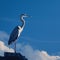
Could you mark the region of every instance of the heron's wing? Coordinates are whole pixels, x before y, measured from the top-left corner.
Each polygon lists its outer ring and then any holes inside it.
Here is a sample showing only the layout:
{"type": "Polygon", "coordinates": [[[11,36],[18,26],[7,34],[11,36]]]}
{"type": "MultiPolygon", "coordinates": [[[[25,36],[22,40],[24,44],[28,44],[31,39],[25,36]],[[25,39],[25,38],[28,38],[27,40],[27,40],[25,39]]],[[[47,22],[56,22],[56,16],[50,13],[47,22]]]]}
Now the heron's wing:
{"type": "Polygon", "coordinates": [[[17,27],[19,26],[15,27],[11,34],[9,39],[8,44],[9,45],[17,39],[19,31],[18,33],[18,29],[20,28],[17,27]]]}

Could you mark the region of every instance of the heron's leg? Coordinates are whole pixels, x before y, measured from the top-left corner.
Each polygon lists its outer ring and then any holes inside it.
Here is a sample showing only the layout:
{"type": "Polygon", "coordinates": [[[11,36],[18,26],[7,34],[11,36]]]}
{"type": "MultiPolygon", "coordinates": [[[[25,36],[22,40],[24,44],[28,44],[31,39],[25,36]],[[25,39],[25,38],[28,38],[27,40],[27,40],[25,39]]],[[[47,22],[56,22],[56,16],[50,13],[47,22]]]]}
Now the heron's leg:
{"type": "Polygon", "coordinates": [[[8,45],[8,46],[10,50],[10,45],[8,45]]]}
{"type": "Polygon", "coordinates": [[[16,52],[16,40],[15,43],[15,49],[14,47],[15,50],[15,54],[16,52]]]}

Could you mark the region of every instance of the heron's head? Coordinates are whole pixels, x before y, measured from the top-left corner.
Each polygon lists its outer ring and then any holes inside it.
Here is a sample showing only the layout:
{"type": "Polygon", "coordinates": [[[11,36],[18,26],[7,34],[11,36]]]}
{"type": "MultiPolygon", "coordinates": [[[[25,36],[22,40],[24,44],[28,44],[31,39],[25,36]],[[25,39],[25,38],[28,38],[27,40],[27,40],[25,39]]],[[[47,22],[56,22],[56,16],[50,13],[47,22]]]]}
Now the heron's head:
{"type": "Polygon", "coordinates": [[[21,14],[20,18],[21,17],[31,17],[29,15],[25,14],[21,14]]]}

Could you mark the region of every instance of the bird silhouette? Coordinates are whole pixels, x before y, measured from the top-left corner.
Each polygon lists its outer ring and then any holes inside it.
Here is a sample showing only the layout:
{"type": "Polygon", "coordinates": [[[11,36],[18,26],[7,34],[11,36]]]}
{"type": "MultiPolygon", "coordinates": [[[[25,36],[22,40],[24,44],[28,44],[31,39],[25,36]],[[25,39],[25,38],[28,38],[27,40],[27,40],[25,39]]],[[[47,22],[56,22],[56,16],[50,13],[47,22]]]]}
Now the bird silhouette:
{"type": "Polygon", "coordinates": [[[22,25],[21,26],[17,26],[15,27],[10,35],[9,42],[8,40],[8,45],[13,44],[11,43],[15,42],[15,53],[16,51],[16,41],[17,39],[20,35],[23,30],[23,29],[25,26],[25,22],[24,17],[29,17],[29,16],[25,14],[21,14],[20,17],[20,21],[21,19],[22,25]]]}

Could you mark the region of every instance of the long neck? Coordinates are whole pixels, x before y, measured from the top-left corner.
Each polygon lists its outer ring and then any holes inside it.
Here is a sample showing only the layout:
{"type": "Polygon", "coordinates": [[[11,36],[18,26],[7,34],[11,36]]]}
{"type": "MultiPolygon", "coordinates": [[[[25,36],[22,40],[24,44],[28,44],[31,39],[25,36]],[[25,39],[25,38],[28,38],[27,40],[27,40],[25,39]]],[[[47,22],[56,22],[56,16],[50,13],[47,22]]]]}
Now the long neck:
{"type": "Polygon", "coordinates": [[[24,17],[22,15],[21,19],[22,23],[21,27],[24,28],[25,24],[25,20],[23,19],[24,17]]]}

